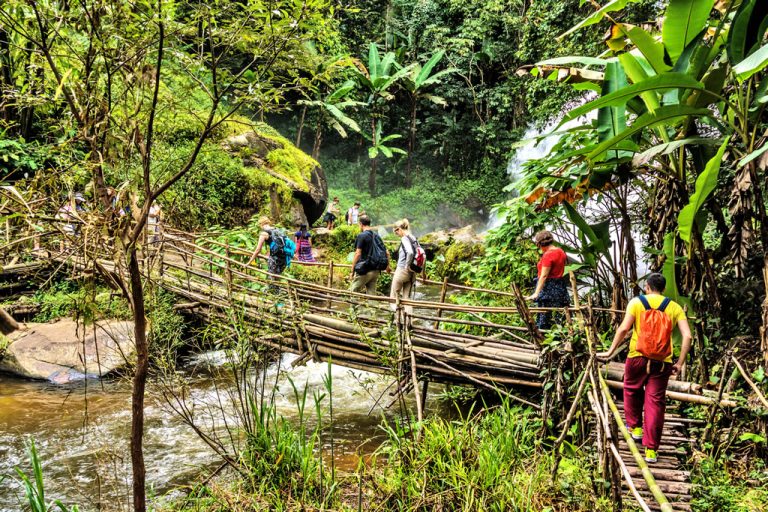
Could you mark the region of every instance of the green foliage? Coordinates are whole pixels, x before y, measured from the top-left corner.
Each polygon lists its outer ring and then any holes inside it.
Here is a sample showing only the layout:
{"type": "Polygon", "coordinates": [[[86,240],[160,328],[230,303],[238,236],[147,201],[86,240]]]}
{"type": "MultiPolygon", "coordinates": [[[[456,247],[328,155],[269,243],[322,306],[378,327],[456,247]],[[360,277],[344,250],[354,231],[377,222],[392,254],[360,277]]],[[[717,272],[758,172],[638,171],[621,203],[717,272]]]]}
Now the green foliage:
{"type": "Polygon", "coordinates": [[[0,131],[0,180],[16,180],[33,175],[38,170],[45,165],[47,147],[42,147],[37,143],[28,143],[22,138],[15,139],[2,137],[3,133],[0,131]]]}
{"type": "Polygon", "coordinates": [[[38,455],[34,441],[30,439],[26,443],[28,460],[32,467],[32,477],[18,467],[15,468],[16,472],[20,479],[24,489],[28,507],[31,512],[47,512],[55,510],[62,512],[79,512],[78,506],[74,505],[70,507],[66,505],[60,500],[56,500],[50,503],[46,503],[42,464],[38,455]]]}
{"type": "Polygon", "coordinates": [[[131,318],[129,307],[122,297],[116,295],[105,287],[88,282],[80,284],[72,281],[60,281],[55,283],[47,289],[36,292],[31,301],[40,306],[40,310],[32,320],[36,322],[47,322],[62,318],[77,318],[88,324],[100,319],[127,319],[131,318]]]}
{"type": "Polygon", "coordinates": [[[388,438],[378,451],[388,460],[376,482],[376,487],[383,498],[382,507],[406,511],[424,505],[433,509],[502,511],[540,509],[563,506],[570,510],[610,510],[610,504],[595,497],[591,482],[592,476],[582,455],[578,453],[566,458],[557,482],[552,483],[549,475],[550,455],[538,452],[540,420],[530,411],[514,407],[504,400],[498,407],[474,416],[471,410],[466,419],[455,421],[434,418],[421,425],[420,441],[416,443],[403,424],[384,425],[388,438]]]}
{"type": "Polygon", "coordinates": [[[326,248],[328,257],[336,261],[347,262],[347,256],[354,251],[356,236],[361,233],[359,226],[342,224],[334,229],[323,239],[318,239],[314,241],[315,246],[326,248]]]}
{"type": "Polygon", "coordinates": [[[353,187],[357,176],[350,171],[357,168],[353,166],[342,166],[343,170],[339,170],[338,160],[327,170],[331,184],[329,196],[339,196],[343,212],[356,201],[360,201],[363,209],[372,219],[374,225],[388,225],[401,218],[408,218],[415,233],[419,235],[438,229],[454,226],[463,226],[467,223],[484,224],[484,218],[480,212],[488,212],[493,204],[502,197],[503,180],[498,180],[492,176],[474,179],[464,179],[450,176],[442,178],[438,176],[417,179],[410,189],[397,189],[372,197],[367,193],[353,187]]]}
{"type": "Polygon", "coordinates": [[[149,325],[149,345],[153,362],[157,366],[165,366],[169,368],[175,368],[179,350],[185,347],[185,341],[183,336],[186,330],[184,318],[174,308],[177,298],[164,290],[158,289],[148,297],[147,306],[149,325]]]}
{"type": "Polygon", "coordinates": [[[692,489],[692,495],[693,499],[691,503],[693,510],[700,511],[716,510],[726,512],[755,512],[766,509],[768,505],[768,480],[766,476],[764,462],[757,460],[753,462],[751,468],[727,459],[715,459],[706,457],[699,461],[694,467],[691,478],[695,485],[692,489]]]}

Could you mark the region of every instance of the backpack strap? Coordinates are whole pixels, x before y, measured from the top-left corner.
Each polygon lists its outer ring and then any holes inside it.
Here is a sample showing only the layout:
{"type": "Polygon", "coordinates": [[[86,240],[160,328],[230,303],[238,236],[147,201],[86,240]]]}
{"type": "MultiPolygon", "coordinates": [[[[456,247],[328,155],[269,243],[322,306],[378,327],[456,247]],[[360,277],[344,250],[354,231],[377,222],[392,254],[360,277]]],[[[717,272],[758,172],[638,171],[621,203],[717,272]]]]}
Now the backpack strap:
{"type": "Polygon", "coordinates": [[[646,310],[648,310],[652,309],[645,295],[641,294],[637,296],[639,297],[638,298],[646,310]]]}
{"type": "Polygon", "coordinates": [[[658,308],[659,311],[664,312],[666,308],[669,304],[671,301],[671,299],[667,297],[666,296],[658,308]]]}

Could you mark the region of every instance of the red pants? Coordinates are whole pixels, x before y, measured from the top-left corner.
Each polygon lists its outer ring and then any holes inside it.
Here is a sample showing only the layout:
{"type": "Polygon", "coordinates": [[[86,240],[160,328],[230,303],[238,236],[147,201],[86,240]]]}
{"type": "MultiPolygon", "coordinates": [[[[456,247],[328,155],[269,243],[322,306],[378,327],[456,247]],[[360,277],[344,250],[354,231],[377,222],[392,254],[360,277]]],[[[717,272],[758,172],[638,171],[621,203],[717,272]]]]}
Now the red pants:
{"type": "Polygon", "coordinates": [[[645,447],[655,450],[659,448],[664,423],[666,400],[665,393],[672,368],[672,364],[655,361],[650,361],[650,373],[648,366],[649,360],[644,357],[635,357],[626,359],[624,375],[624,402],[626,422],[629,428],[643,427],[643,436],[642,443],[645,447]],[[643,409],[645,416],[643,420],[643,409]]]}

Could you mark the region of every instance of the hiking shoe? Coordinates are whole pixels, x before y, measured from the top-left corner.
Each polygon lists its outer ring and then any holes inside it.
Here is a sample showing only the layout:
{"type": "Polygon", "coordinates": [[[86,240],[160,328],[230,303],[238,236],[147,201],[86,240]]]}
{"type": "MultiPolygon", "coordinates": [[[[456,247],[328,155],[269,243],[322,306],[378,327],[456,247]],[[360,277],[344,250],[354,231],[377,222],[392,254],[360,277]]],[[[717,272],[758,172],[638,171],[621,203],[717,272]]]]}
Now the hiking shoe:
{"type": "Polygon", "coordinates": [[[629,431],[632,438],[637,441],[642,440],[643,436],[643,431],[642,427],[638,427],[632,428],[627,427],[629,431]]]}
{"type": "Polygon", "coordinates": [[[649,448],[645,448],[645,461],[653,463],[657,462],[657,451],[649,448]]]}

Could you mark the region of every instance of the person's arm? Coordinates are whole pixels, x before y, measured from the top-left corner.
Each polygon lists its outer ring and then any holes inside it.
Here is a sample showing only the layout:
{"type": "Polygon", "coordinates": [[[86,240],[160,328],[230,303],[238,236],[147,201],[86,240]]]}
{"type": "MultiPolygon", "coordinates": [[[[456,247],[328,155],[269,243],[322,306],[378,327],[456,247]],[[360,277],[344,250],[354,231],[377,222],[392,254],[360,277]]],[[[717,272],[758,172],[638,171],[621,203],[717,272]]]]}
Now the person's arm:
{"type": "Polygon", "coordinates": [[[536,288],[533,294],[527,297],[526,296],[526,300],[534,300],[538,298],[551,271],[551,266],[546,266],[541,268],[541,274],[538,279],[536,288]]]}
{"type": "Polygon", "coordinates": [[[402,241],[407,241],[407,243],[403,243],[403,248],[406,254],[405,263],[405,268],[409,270],[415,256],[415,252],[413,244],[409,236],[404,236],[402,241]]]}
{"type": "Polygon", "coordinates": [[[265,241],[269,235],[266,233],[262,233],[259,238],[258,244],[246,265],[249,265],[257,258],[261,251],[265,241]]]}
{"type": "Polygon", "coordinates": [[[607,361],[615,356],[620,346],[624,343],[634,327],[635,317],[628,310],[623,320],[616,332],[611,346],[607,351],[598,353],[596,354],[596,358],[599,360],[607,361]]]}
{"type": "Polygon", "coordinates": [[[692,337],[689,325],[687,320],[684,315],[677,323],[678,328],[682,337],[681,351],[677,362],[673,365],[672,370],[673,375],[680,373],[681,370],[691,346],[692,337]]]}
{"type": "Polygon", "coordinates": [[[355,274],[355,270],[354,270],[356,265],[360,259],[362,254],[362,250],[361,248],[357,248],[354,253],[354,255],[352,261],[352,271],[350,275],[350,279],[354,279],[355,274]]]}

